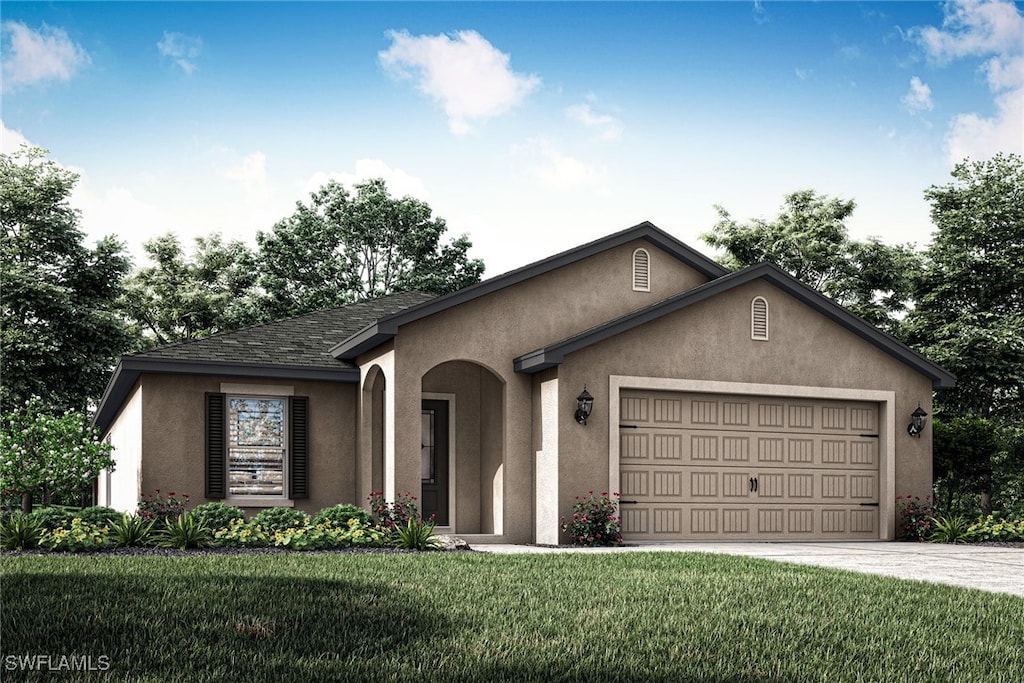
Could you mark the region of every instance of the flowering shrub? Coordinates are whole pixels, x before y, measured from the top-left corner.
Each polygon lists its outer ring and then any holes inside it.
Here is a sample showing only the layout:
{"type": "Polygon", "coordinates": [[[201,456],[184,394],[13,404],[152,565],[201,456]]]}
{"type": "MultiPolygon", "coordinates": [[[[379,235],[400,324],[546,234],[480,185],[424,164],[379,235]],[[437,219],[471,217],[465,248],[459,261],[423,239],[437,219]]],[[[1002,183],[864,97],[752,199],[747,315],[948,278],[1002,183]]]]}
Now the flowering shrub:
{"type": "Polygon", "coordinates": [[[254,521],[246,522],[243,518],[230,521],[228,526],[214,531],[213,536],[213,544],[227,547],[266,547],[271,545],[273,540],[272,532],[254,521]]]}
{"type": "Polygon", "coordinates": [[[110,529],[107,525],[101,526],[88,523],[77,517],[75,517],[67,528],[61,527],[51,530],[44,530],[40,537],[39,546],[55,551],[78,552],[99,550],[107,546],[110,542],[110,529]]]}
{"type": "Polygon", "coordinates": [[[616,514],[619,494],[603,492],[597,497],[591,490],[586,497],[576,497],[571,520],[561,517],[561,530],[567,534],[574,545],[595,546],[610,546],[622,544],[620,519],[616,514]]]}
{"type": "Polygon", "coordinates": [[[113,470],[112,446],[104,442],[86,414],[70,411],[57,415],[48,413],[45,404],[38,398],[31,398],[17,410],[0,416],[0,490],[42,497],[51,494],[59,496],[76,497],[102,469],[113,470]]]}
{"type": "Polygon", "coordinates": [[[160,489],[156,489],[151,497],[143,497],[138,504],[137,515],[147,521],[153,521],[156,529],[162,529],[166,527],[167,520],[176,518],[184,514],[190,497],[183,493],[179,499],[175,492],[171,491],[165,496],[161,493],[160,489]]]}
{"type": "Polygon", "coordinates": [[[379,525],[391,531],[407,525],[410,520],[415,520],[419,518],[419,512],[416,502],[416,498],[408,492],[398,495],[393,503],[386,502],[383,491],[378,491],[370,494],[368,500],[375,519],[379,525]]]}
{"type": "Polygon", "coordinates": [[[934,528],[934,523],[933,519],[936,514],[935,508],[928,495],[923,500],[916,496],[897,496],[896,500],[898,525],[897,530],[897,537],[904,540],[921,541],[928,540],[934,528]]]}
{"type": "Polygon", "coordinates": [[[982,541],[1024,541],[1024,519],[1015,520],[1008,520],[1001,517],[996,519],[992,514],[978,519],[978,521],[971,525],[969,530],[972,539],[982,541]]]}
{"type": "Polygon", "coordinates": [[[297,526],[303,526],[309,523],[309,516],[304,512],[293,508],[283,507],[275,507],[262,510],[253,518],[254,522],[264,527],[269,531],[277,531],[297,526]]]}

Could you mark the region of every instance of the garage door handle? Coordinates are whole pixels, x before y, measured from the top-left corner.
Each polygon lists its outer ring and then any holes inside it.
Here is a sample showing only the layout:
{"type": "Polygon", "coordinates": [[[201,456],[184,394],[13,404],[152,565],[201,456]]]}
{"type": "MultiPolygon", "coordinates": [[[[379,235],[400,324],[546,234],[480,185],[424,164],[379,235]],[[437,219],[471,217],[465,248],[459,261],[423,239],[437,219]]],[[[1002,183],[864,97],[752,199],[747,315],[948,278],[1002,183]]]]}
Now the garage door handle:
{"type": "Polygon", "coordinates": [[[621,505],[629,504],[632,505],[638,504],[638,501],[634,500],[620,500],[619,503],[621,505]]]}
{"type": "Polygon", "coordinates": [[[757,492],[758,488],[758,479],[753,477],[749,478],[750,492],[757,492]]]}
{"type": "Polygon", "coordinates": [[[861,506],[871,506],[878,507],[880,503],[876,502],[862,502],[858,504],[861,506]]]}

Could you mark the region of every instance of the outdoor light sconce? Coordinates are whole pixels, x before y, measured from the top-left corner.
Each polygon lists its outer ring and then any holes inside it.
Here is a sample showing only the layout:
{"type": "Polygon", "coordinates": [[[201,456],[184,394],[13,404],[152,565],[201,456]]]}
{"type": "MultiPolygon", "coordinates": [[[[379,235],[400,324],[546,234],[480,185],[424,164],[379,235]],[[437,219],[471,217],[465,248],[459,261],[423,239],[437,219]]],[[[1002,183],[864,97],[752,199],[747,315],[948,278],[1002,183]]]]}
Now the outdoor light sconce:
{"type": "Polygon", "coordinates": [[[926,420],[925,419],[928,414],[919,405],[911,415],[911,421],[907,427],[907,433],[911,436],[920,438],[921,433],[924,428],[926,420]]]}
{"type": "Polygon", "coordinates": [[[575,414],[575,420],[582,425],[586,425],[593,408],[594,398],[587,390],[585,384],[583,391],[576,397],[577,407],[575,414]]]}

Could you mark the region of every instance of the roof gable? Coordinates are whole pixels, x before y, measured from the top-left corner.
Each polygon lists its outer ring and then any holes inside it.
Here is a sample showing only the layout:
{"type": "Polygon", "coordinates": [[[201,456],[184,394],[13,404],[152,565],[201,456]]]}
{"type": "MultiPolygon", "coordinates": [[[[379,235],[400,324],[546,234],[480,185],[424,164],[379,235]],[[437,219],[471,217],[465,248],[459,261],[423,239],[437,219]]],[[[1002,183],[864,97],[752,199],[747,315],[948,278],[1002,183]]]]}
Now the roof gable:
{"type": "Polygon", "coordinates": [[[693,249],[648,221],[635,226],[473,285],[377,320],[345,339],[330,351],[338,359],[352,360],[396,335],[399,327],[576,262],[638,239],[644,239],[712,280],[726,275],[728,271],[714,261],[693,249]]]}
{"type": "Polygon", "coordinates": [[[532,374],[558,365],[563,362],[565,355],[599,342],[757,279],[767,281],[848,330],[931,379],[935,388],[954,386],[956,377],[921,354],[852,313],[771,263],[762,263],[727,275],[639,310],[518,357],[513,362],[515,371],[532,374]]]}

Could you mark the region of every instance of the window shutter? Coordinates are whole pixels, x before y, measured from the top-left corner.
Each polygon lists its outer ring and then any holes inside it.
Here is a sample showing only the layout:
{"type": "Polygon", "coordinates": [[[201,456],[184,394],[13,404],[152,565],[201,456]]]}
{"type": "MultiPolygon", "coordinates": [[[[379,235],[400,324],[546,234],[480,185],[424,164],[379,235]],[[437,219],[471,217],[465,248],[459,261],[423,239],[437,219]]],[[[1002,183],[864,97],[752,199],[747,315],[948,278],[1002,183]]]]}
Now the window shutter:
{"type": "Polygon", "coordinates": [[[754,340],[768,340],[768,302],[762,297],[758,296],[753,299],[751,303],[751,338],[754,340]]]}
{"type": "Polygon", "coordinates": [[[206,475],[205,496],[209,499],[222,499],[226,497],[227,483],[227,475],[226,458],[227,444],[225,402],[225,395],[220,393],[207,393],[205,396],[206,402],[205,439],[206,449],[206,475]]]}
{"type": "Polygon", "coordinates": [[[292,396],[289,401],[289,411],[290,433],[288,473],[289,471],[289,498],[294,499],[305,499],[309,497],[308,486],[309,471],[308,432],[308,397],[292,396]]]}
{"type": "Polygon", "coordinates": [[[640,248],[635,250],[633,254],[633,291],[650,291],[650,274],[649,253],[644,249],[640,248]]]}

